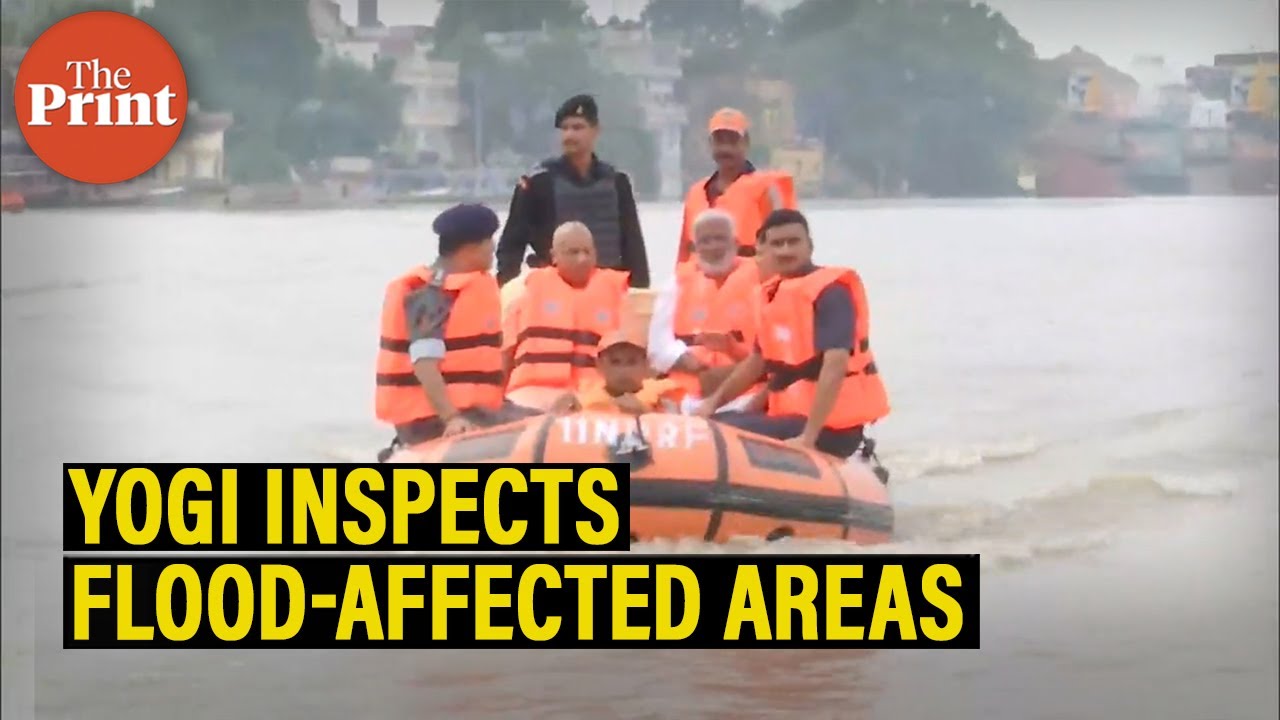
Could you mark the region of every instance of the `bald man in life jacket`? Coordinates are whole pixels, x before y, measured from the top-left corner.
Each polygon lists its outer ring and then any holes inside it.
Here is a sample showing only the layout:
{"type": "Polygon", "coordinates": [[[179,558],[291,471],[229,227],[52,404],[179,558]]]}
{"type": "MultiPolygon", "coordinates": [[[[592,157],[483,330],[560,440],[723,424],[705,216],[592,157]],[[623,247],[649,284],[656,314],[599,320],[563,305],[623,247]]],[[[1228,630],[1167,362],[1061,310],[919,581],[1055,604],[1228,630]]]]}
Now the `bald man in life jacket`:
{"type": "Polygon", "coordinates": [[[598,267],[593,235],[583,222],[571,221],[561,225],[552,233],[551,266],[532,270],[527,274],[521,296],[514,301],[503,322],[504,366],[509,370],[506,398],[517,405],[544,411],[550,410],[563,395],[599,378],[596,359],[598,346],[603,338],[621,328],[629,289],[628,272],[598,267]]]}
{"type": "MultiPolygon", "coordinates": [[[[703,399],[716,390],[736,364],[749,356],[756,339],[755,325],[759,288],[770,272],[761,263],[766,255],[760,254],[753,258],[742,257],[735,252],[736,225],[733,216],[721,209],[713,208],[704,211],[693,221],[694,257],[680,265],[673,277],[655,297],[649,331],[649,358],[654,369],[680,384],[685,393],[681,409],[686,414],[692,413],[703,399]]],[[[762,385],[757,384],[719,408],[718,412],[763,408],[762,385]]]]}
{"type": "Polygon", "coordinates": [[[782,171],[757,169],[747,158],[750,147],[749,123],[747,118],[739,109],[723,108],[714,113],[708,124],[709,147],[717,171],[691,185],[685,199],[683,223],[677,256],[677,267],[693,256],[693,221],[707,208],[723,209],[733,216],[736,229],[736,248],[738,255],[753,256],[756,245],[756,237],[765,218],[775,209],[797,207],[793,177],[782,171]]]}

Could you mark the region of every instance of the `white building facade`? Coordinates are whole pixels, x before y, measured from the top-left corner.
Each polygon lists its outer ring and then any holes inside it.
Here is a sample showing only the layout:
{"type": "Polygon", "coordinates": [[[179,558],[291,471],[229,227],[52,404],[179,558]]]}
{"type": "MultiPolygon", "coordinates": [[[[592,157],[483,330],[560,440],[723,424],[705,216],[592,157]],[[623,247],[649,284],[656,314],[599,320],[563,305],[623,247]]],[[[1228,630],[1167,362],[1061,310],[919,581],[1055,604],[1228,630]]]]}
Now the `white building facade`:
{"type": "Polygon", "coordinates": [[[421,26],[385,26],[378,20],[376,3],[365,3],[361,9],[365,25],[350,26],[341,20],[340,6],[332,0],[309,0],[309,15],[313,32],[322,47],[322,61],[341,58],[373,71],[381,61],[393,61],[392,81],[405,90],[401,121],[402,126],[398,150],[408,156],[419,156],[424,153],[434,153],[441,164],[456,164],[455,139],[463,117],[460,95],[459,63],[430,60],[428,54],[432,48],[429,28],[421,26]]]}
{"type": "Polygon", "coordinates": [[[462,102],[459,93],[459,64],[455,62],[435,61],[427,58],[425,47],[418,45],[411,56],[398,58],[393,75],[394,82],[406,89],[402,112],[402,150],[414,154],[428,152],[435,153],[443,165],[457,165],[454,143],[457,131],[463,120],[462,102]]]}

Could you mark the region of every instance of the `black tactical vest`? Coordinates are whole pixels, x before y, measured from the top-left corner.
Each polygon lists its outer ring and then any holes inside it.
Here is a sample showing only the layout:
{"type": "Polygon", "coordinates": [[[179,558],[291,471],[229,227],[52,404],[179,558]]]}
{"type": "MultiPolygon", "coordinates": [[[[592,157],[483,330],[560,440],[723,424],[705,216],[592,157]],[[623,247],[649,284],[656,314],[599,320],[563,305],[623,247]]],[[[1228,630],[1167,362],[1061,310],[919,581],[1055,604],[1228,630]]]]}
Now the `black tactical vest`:
{"type": "Polygon", "coordinates": [[[580,221],[588,227],[593,237],[599,266],[607,268],[622,268],[624,264],[621,245],[621,224],[616,174],[611,168],[601,167],[598,180],[582,185],[576,184],[560,173],[553,174],[556,226],[571,221],[580,221]]]}

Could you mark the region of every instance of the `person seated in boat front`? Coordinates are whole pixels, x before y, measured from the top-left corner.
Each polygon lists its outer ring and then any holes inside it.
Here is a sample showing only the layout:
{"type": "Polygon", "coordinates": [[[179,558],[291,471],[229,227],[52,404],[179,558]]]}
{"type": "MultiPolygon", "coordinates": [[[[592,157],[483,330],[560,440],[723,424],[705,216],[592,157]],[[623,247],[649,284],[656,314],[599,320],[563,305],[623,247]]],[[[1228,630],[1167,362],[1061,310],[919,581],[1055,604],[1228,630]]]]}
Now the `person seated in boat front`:
{"type": "Polygon", "coordinates": [[[499,289],[491,271],[494,255],[493,235],[500,224],[495,213],[484,205],[458,205],[438,215],[432,226],[438,238],[439,258],[430,266],[417,266],[388,285],[382,310],[380,350],[377,359],[375,417],[394,426],[397,434],[390,447],[379,454],[384,461],[397,446],[407,446],[485,426],[510,422],[535,413],[504,402],[499,289]]]}
{"type": "Polygon", "coordinates": [[[617,331],[605,337],[599,344],[597,358],[598,378],[584,380],[577,392],[569,392],[560,397],[553,406],[553,411],[559,413],[583,410],[617,410],[632,414],[664,412],[678,412],[684,390],[679,383],[668,379],[652,378],[643,341],[632,337],[624,331],[617,331]]]}
{"type": "Polygon", "coordinates": [[[585,380],[599,378],[596,360],[597,347],[603,337],[621,327],[628,294],[628,276],[625,272],[597,267],[593,239],[587,226],[579,222],[567,222],[556,229],[551,249],[552,267],[533,269],[527,274],[521,296],[515,300],[504,321],[504,367],[510,371],[506,389],[508,399],[521,405],[546,411],[566,391],[575,389],[585,380]]]}
{"type": "MultiPolygon", "coordinates": [[[[741,257],[736,251],[735,219],[727,211],[713,208],[701,212],[692,223],[694,257],[679,266],[674,276],[656,297],[649,330],[649,357],[654,369],[676,381],[687,390],[683,410],[693,412],[702,398],[707,397],[718,388],[736,364],[749,356],[755,339],[755,303],[761,280],[761,270],[756,258],[741,257]]],[[[748,409],[759,406],[761,386],[757,386],[732,399],[719,412],[748,409]]]]}
{"type": "Polygon", "coordinates": [[[813,245],[807,220],[799,211],[785,209],[773,211],[762,226],[762,240],[776,275],[765,282],[760,301],[755,349],[699,408],[697,414],[708,418],[729,398],[735,397],[767,372],[767,412],[732,412],[715,415],[720,422],[844,458],[852,456],[862,446],[864,427],[889,415],[890,408],[885,388],[876,366],[869,342],[869,310],[863,282],[852,268],[818,266],[813,263],[813,245]]]}

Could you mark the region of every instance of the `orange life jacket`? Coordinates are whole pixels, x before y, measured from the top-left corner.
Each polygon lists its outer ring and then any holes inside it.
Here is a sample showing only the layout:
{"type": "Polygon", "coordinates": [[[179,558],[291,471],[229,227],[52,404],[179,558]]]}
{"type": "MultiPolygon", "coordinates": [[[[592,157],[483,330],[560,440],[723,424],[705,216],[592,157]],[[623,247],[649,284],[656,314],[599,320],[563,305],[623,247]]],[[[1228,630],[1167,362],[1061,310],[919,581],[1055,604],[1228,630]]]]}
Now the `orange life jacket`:
{"type": "Polygon", "coordinates": [[[840,430],[872,423],[886,416],[890,410],[886,391],[875,364],[869,341],[869,311],[864,287],[857,273],[848,268],[822,267],[807,275],[797,278],[773,278],[765,284],[760,309],[758,340],[769,378],[768,415],[807,415],[812,411],[822,359],[815,351],[814,325],[815,303],[821,292],[834,283],[842,283],[850,290],[855,310],[855,340],[846,368],[846,375],[833,410],[824,427],[840,430]]]}
{"type": "Polygon", "coordinates": [[[712,176],[703,177],[689,188],[684,203],[683,223],[677,257],[677,267],[692,256],[693,224],[700,213],[712,207],[727,211],[735,220],[738,254],[746,256],[754,255],[757,232],[770,211],[776,208],[769,189],[776,188],[783,207],[793,209],[797,207],[793,179],[790,174],[779,171],[758,170],[737,177],[713,203],[708,202],[706,187],[712,176]]]}
{"type": "MultiPolygon", "coordinates": [[[[669,379],[657,379],[651,378],[645,380],[640,391],[634,394],[637,400],[654,412],[663,412],[669,406],[676,407],[685,394],[683,387],[676,381],[669,379]]],[[[614,397],[607,391],[603,378],[584,382],[577,394],[579,403],[584,410],[617,410],[614,397]]]]}
{"type": "MultiPolygon", "coordinates": [[[[501,308],[496,280],[488,272],[446,273],[439,287],[456,297],[445,326],[445,354],[439,365],[449,400],[458,410],[474,407],[499,408],[503,401],[503,381],[500,321],[501,308]]],[[[409,333],[404,307],[407,295],[433,282],[432,268],[420,266],[390,283],[387,289],[382,312],[380,348],[376,364],[375,414],[378,419],[397,426],[437,416],[415,374],[409,354],[409,333]]]]}
{"type": "Polygon", "coordinates": [[[564,281],[555,267],[531,270],[526,277],[524,295],[520,298],[514,344],[514,361],[507,392],[529,386],[574,389],[584,380],[597,378],[596,361],[597,347],[604,335],[621,327],[623,310],[628,291],[628,272],[597,268],[584,288],[575,288],[564,281]]]}
{"type": "MultiPolygon", "coordinates": [[[[738,266],[719,284],[700,270],[694,259],[681,264],[677,270],[678,295],[673,324],[674,335],[688,346],[691,353],[708,368],[726,367],[737,363],[733,356],[696,344],[699,333],[717,333],[729,335],[749,352],[754,345],[756,334],[756,306],[760,284],[760,273],[755,260],[741,259],[738,266]]],[[[697,375],[673,369],[667,376],[680,383],[689,395],[698,396],[700,387],[697,375]]],[[[747,391],[753,394],[761,388],[757,386],[747,391]]]]}

